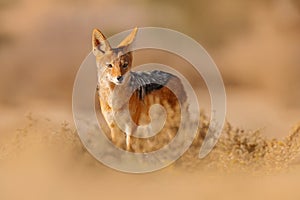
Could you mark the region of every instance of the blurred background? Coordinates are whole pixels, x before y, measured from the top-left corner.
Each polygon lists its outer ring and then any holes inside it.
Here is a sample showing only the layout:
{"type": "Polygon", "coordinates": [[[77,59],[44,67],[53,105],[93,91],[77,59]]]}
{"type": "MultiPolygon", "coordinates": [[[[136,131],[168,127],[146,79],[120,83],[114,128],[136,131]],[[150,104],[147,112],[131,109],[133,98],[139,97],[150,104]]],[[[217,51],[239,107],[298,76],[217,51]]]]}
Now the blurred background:
{"type": "MultiPolygon", "coordinates": [[[[239,127],[247,129],[262,129],[267,136],[284,136],[293,124],[297,123],[300,119],[300,83],[299,79],[300,69],[300,4],[298,0],[256,0],[252,1],[242,0],[217,1],[197,0],[183,1],[167,0],[163,1],[153,0],[130,0],[126,1],[114,0],[107,1],[101,0],[0,0],[0,111],[0,132],[5,133],[15,129],[18,123],[22,122],[25,112],[40,113],[48,117],[72,122],[71,98],[73,83],[77,71],[82,61],[91,49],[91,30],[96,27],[102,30],[105,35],[109,36],[134,27],[155,26],[170,28],[186,34],[197,40],[209,53],[217,64],[224,79],[228,98],[227,120],[239,127]]],[[[209,104],[204,104],[203,108],[209,112],[209,104]]],[[[162,60],[174,58],[166,56],[162,60]]]]}

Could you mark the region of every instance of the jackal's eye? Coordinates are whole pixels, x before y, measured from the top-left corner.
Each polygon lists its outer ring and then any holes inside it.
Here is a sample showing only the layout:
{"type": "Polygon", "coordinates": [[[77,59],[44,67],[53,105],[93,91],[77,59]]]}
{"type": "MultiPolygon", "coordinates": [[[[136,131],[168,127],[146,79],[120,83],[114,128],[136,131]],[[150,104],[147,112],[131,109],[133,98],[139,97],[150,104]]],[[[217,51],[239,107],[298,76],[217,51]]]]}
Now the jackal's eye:
{"type": "Polygon", "coordinates": [[[128,66],[128,62],[124,62],[122,66],[123,68],[127,68],[128,66]]]}
{"type": "Polygon", "coordinates": [[[106,63],[106,65],[108,68],[112,68],[112,64],[108,63],[106,63]]]}

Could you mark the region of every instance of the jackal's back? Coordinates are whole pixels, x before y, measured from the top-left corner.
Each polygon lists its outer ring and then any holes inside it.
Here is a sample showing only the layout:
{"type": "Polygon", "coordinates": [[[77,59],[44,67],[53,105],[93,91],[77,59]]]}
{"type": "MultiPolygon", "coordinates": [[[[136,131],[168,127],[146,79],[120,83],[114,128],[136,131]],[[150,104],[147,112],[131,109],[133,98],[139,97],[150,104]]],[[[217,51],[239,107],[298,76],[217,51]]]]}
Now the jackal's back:
{"type": "Polygon", "coordinates": [[[180,104],[184,104],[186,100],[186,94],[183,86],[179,78],[169,73],[161,71],[156,70],[149,72],[131,72],[130,76],[129,85],[131,89],[135,91],[130,99],[129,106],[131,116],[134,122],[138,125],[147,123],[150,121],[149,112],[150,107],[154,104],[158,104],[162,105],[165,109],[168,115],[180,115],[180,104]]]}

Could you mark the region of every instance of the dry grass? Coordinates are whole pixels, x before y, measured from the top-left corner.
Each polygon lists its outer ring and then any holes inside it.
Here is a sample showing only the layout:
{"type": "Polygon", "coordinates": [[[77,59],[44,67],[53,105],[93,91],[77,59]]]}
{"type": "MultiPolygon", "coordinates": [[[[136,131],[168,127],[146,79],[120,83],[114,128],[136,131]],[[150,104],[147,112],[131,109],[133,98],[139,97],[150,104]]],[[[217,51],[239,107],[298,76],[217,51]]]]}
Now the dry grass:
{"type": "Polygon", "coordinates": [[[201,122],[200,131],[198,137],[194,142],[190,149],[186,153],[179,162],[180,163],[187,168],[191,169],[195,169],[199,168],[204,169],[216,169],[227,172],[234,172],[238,171],[247,173],[264,172],[273,172],[287,169],[299,154],[300,148],[300,126],[298,125],[293,129],[289,135],[282,139],[267,139],[259,130],[255,131],[246,131],[235,128],[229,123],[227,123],[217,144],[211,153],[203,160],[197,159],[199,149],[209,125],[208,119],[205,115],[201,115],[201,122]]]}
{"type": "MultiPolygon", "coordinates": [[[[199,131],[193,143],[186,153],[177,161],[174,163],[173,168],[187,170],[195,172],[205,170],[217,170],[223,172],[237,172],[237,171],[249,173],[260,172],[273,172],[288,169],[292,162],[299,156],[300,146],[300,125],[296,126],[289,135],[282,139],[266,139],[260,131],[247,131],[238,129],[227,123],[217,144],[210,154],[204,159],[199,159],[198,154],[209,125],[207,116],[201,113],[201,122],[199,127],[199,131]]],[[[49,119],[37,118],[32,117],[32,115],[27,115],[28,122],[26,126],[18,131],[10,142],[2,142],[0,145],[0,163],[14,158],[27,157],[24,155],[37,154],[49,158],[53,158],[56,163],[62,160],[74,161],[80,165],[90,165],[97,166],[102,165],[89,154],[81,143],[74,127],[66,122],[57,125],[49,119]]],[[[168,141],[163,139],[161,142],[168,141]]],[[[153,146],[156,146],[156,140],[153,146]]]]}

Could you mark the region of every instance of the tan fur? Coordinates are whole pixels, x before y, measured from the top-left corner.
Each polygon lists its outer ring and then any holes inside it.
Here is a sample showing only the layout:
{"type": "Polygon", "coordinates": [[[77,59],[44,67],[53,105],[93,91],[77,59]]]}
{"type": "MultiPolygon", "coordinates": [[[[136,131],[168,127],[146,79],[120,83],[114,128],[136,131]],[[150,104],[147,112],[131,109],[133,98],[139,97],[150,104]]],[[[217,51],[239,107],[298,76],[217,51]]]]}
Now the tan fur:
{"type": "MultiPolygon", "coordinates": [[[[111,48],[104,35],[97,29],[94,30],[92,39],[93,49],[94,55],[95,53],[98,70],[98,85],[99,91],[98,91],[101,110],[104,117],[111,131],[111,138],[113,142],[117,141],[117,137],[122,137],[123,135],[112,117],[115,111],[112,110],[111,99],[112,93],[117,83],[118,85],[117,77],[125,77],[128,75],[132,65],[132,53],[130,52],[122,55],[125,50],[133,41],[136,35],[137,29],[136,27],[130,35],[123,40],[117,48],[111,48]]],[[[168,89],[168,86],[177,89],[176,93],[179,94],[179,98],[185,101],[186,99],[186,94],[179,78],[174,76],[168,81],[167,85],[146,95],[142,100],[138,98],[138,94],[134,92],[129,101],[129,109],[132,120],[138,125],[144,125],[150,123],[149,110],[153,104],[161,104],[167,111],[167,123],[177,123],[180,121],[180,117],[174,118],[174,114],[180,116],[179,102],[173,92],[168,89]]],[[[130,136],[134,130],[131,127],[131,132],[126,134],[126,149],[130,151],[131,138],[130,136]]],[[[138,138],[131,137],[133,140],[133,144],[137,145],[138,138]]],[[[166,131],[162,130],[156,137],[161,136],[166,131]]],[[[170,138],[174,137],[174,134],[171,134],[170,138]]],[[[125,106],[119,109],[126,109],[125,106]]],[[[158,145],[157,148],[159,148],[163,145],[158,145]]],[[[148,139],[153,141],[153,137],[148,139]]]]}

